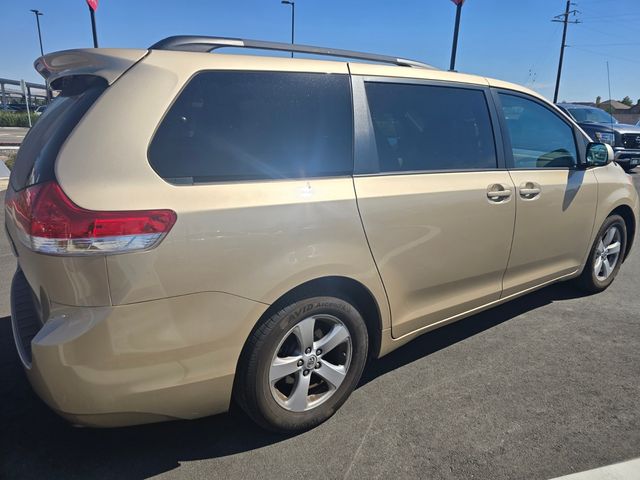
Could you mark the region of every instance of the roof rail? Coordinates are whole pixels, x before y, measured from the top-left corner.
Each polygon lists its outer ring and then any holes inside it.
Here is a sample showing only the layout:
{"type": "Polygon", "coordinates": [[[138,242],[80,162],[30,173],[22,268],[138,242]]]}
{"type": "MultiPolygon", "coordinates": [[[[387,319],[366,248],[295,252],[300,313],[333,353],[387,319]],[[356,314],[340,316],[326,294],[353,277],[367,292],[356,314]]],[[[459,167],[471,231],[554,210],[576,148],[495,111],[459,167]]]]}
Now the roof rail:
{"type": "Polygon", "coordinates": [[[418,61],[368,53],[314,46],[285,43],[244,39],[221,37],[195,36],[172,36],[164,39],[152,45],[149,49],[200,52],[209,52],[221,48],[229,47],[284,51],[363,60],[406,66],[430,69],[437,69],[432,66],[418,61]]]}

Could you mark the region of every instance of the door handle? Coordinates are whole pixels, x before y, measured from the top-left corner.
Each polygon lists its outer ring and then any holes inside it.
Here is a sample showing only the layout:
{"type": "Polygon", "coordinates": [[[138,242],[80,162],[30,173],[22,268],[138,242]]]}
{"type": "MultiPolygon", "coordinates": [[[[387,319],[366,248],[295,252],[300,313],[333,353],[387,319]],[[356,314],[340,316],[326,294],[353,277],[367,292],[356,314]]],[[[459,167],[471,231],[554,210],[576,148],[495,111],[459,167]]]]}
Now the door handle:
{"type": "Polygon", "coordinates": [[[492,184],[487,187],[487,197],[490,202],[498,203],[502,203],[508,201],[512,194],[511,189],[504,185],[500,184],[492,184]]]}
{"type": "Polygon", "coordinates": [[[525,182],[519,186],[518,190],[521,198],[528,200],[532,200],[536,198],[542,193],[542,189],[538,183],[532,182],[525,182]]]}

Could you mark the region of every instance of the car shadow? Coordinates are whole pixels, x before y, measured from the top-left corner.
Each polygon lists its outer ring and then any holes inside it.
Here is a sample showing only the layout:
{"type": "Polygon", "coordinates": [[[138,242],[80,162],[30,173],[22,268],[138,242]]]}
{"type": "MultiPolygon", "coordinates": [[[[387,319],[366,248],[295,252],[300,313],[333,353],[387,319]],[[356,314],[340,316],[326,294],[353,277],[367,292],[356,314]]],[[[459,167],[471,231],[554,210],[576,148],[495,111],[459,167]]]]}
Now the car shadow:
{"type": "MultiPolygon", "coordinates": [[[[229,413],[192,421],[180,421],[116,429],[96,429],[72,427],[47,408],[31,390],[15,352],[9,317],[0,320],[0,478],[138,478],[152,476],[178,468],[183,461],[224,457],[278,443],[291,437],[267,432],[257,427],[234,405],[229,413]]],[[[362,385],[415,361],[509,320],[525,312],[531,311],[553,302],[583,295],[567,284],[558,284],[533,293],[503,305],[425,334],[383,358],[370,364],[361,382],[362,385]]]]}

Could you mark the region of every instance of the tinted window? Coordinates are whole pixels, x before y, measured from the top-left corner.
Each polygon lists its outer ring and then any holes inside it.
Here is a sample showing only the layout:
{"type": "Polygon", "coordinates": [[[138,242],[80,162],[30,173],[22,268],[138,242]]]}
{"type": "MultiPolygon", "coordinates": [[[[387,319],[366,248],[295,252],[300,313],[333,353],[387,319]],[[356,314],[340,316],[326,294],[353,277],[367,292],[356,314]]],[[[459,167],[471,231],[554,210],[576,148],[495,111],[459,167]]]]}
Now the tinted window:
{"type": "Polygon", "coordinates": [[[350,175],[352,171],[352,118],[349,79],[346,75],[257,72],[203,72],[194,77],[179,96],[162,122],[150,146],[149,159],[152,166],[161,177],[175,182],[297,178],[342,175],[350,175]]]}
{"type": "Polygon", "coordinates": [[[373,123],[379,159],[379,171],[387,172],[462,169],[488,169],[497,167],[493,133],[486,100],[482,91],[438,86],[385,83],[366,83],[366,91],[373,123]]]}
{"type": "Polygon", "coordinates": [[[54,164],[60,148],[76,125],[107,86],[102,78],[86,76],[80,77],[68,77],[61,79],[63,84],[61,93],[54,99],[27,134],[19,150],[14,167],[11,174],[10,181],[14,190],[19,190],[28,186],[54,179],[54,164]]]}
{"type": "Polygon", "coordinates": [[[577,152],[572,128],[553,112],[536,102],[517,96],[505,94],[500,94],[501,101],[513,152],[513,162],[515,168],[536,168],[569,167],[576,165],[577,152]]]}

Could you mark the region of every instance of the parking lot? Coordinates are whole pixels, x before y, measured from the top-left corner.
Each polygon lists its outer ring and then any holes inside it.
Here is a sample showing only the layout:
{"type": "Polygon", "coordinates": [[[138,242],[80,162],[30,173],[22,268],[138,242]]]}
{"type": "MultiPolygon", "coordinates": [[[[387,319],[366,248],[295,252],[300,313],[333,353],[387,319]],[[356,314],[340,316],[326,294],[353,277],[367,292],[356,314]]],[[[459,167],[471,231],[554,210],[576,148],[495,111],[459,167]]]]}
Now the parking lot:
{"type": "MultiPolygon", "coordinates": [[[[551,286],[510,303],[430,333],[371,365],[358,389],[332,419],[312,431],[292,437],[262,432],[234,407],[232,413],[204,419],[108,430],[73,428],[55,415],[32,393],[15,352],[8,315],[9,284],[15,263],[3,233],[0,245],[0,478],[141,478],[145,477],[250,479],[255,478],[428,478],[537,479],[550,478],[640,457],[640,242],[635,248],[612,287],[602,294],[586,297],[566,284],[551,286]]],[[[635,187],[640,188],[640,174],[634,174],[635,187]]]]}

